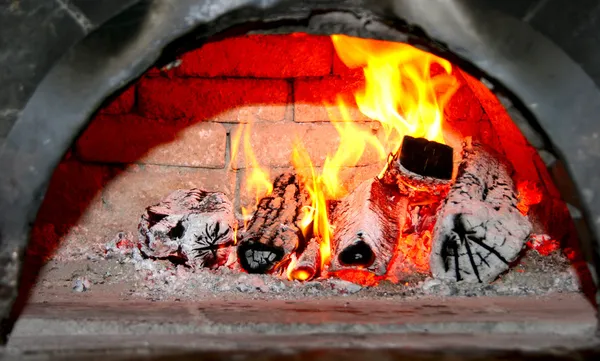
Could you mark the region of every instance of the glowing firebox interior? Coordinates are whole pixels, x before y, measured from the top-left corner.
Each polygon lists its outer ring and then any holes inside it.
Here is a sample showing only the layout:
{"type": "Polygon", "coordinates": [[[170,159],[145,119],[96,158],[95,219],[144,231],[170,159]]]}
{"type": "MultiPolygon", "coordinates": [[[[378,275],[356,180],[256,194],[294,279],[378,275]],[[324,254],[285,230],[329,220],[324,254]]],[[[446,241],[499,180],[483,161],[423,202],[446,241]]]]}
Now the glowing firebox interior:
{"type": "MultiPolygon", "coordinates": [[[[292,155],[292,164],[310,196],[310,205],[303,208],[303,216],[299,226],[305,236],[309,233],[319,241],[321,275],[326,277],[331,255],[331,240],[333,232],[327,202],[345,197],[349,191],[340,179],[339,174],[342,168],[355,166],[367,147],[374,149],[382,162],[387,165],[386,158],[397,152],[405,135],[424,138],[441,143],[445,143],[442,127],[444,120],[444,108],[459,87],[459,82],[453,74],[453,68],[450,62],[406,44],[358,38],[334,34],[331,38],[338,57],[349,69],[361,69],[364,74],[364,87],[357,89],[353,96],[361,113],[371,120],[378,122],[383,130],[383,136],[377,136],[363,127],[358,126],[347,110],[348,106],[342,97],[338,97],[336,105],[343,121],[331,121],[340,136],[339,147],[328,154],[321,170],[316,170],[302,139],[295,139],[292,155]]],[[[246,166],[251,170],[246,181],[246,191],[254,194],[257,202],[272,191],[269,170],[261,166],[254,155],[248,134],[253,125],[249,123],[234,135],[232,146],[234,158],[240,146],[244,148],[246,166]]],[[[426,272],[430,248],[430,231],[418,235],[413,234],[398,238],[394,255],[389,255],[394,260],[400,258],[412,268],[426,272]]],[[[337,272],[336,276],[363,283],[372,283],[389,277],[375,277],[359,270],[337,272]]],[[[292,253],[289,258],[281,261],[288,264],[287,278],[303,281],[311,277],[306,270],[296,269],[296,254],[292,253]]],[[[245,222],[252,216],[254,209],[243,208],[245,222]]],[[[380,178],[385,171],[385,165],[379,174],[380,178]]]]}
{"type": "MultiPolygon", "coordinates": [[[[239,247],[260,202],[275,191],[273,180],[292,168],[307,196],[294,221],[303,240],[316,239],[316,267],[304,266],[301,257],[310,246],[297,243],[295,251],[286,252],[269,273],[292,280],[335,277],[370,286],[384,280],[398,282],[412,274],[429,274],[436,212],[443,197],[433,192],[430,185],[399,179],[411,194],[408,219],[417,219],[425,225],[417,229],[411,220],[398,225],[399,231],[394,247],[377,257],[386,257],[386,272],[374,272],[365,265],[374,263],[372,250],[359,242],[352,246],[352,256],[364,257],[358,263],[335,250],[335,237],[340,234],[331,216],[337,204],[350,196],[364,180],[384,178],[405,137],[444,144],[454,150],[451,184],[456,179],[464,143],[480,143],[507,158],[514,171],[509,175],[516,189],[516,208],[530,219],[543,246],[567,240],[570,229],[548,220],[569,216],[536,151],[519,131],[500,102],[485,85],[446,60],[406,44],[336,35],[330,37],[291,34],[287,35],[251,35],[212,42],[184,55],[173,66],[152,70],[100,110],[75,146],[72,157],[61,162],[37,222],[33,238],[43,238],[49,254],[54,246],[46,239],[113,237],[118,232],[128,232],[138,227],[141,213],[177,189],[200,188],[230,198],[238,217],[231,241],[210,251],[231,254],[203,267],[232,267],[239,247]],[[95,216],[81,217],[79,208],[69,212],[56,211],[63,201],[61,190],[74,178],[81,182],[62,191],[75,194],[86,185],[89,164],[110,168],[112,174],[99,181],[93,177],[78,199],[95,216]],[[99,206],[93,206],[98,189],[104,187],[99,206]],[[126,172],[113,166],[127,164],[126,172]],[[352,267],[331,267],[336,263],[352,267]],[[128,196],[115,196],[117,190],[128,196]]],[[[176,248],[172,256],[180,256],[176,248]]]]}

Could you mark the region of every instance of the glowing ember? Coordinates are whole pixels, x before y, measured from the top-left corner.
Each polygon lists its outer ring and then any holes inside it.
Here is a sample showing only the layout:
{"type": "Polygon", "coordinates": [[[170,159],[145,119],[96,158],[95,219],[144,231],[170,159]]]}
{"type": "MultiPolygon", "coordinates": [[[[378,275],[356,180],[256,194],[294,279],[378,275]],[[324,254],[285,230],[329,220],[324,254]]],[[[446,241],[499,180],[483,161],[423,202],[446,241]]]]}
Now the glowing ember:
{"type": "Polygon", "coordinates": [[[527,244],[528,247],[537,251],[540,255],[544,256],[548,256],[552,253],[560,249],[560,243],[547,235],[531,235],[527,244]]]}
{"type": "Polygon", "coordinates": [[[540,189],[538,184],[528,181],[522,181],[517,184],[518,200],[517,207],[522,214],[526,216],[528,212],[531,205],[539,204],[542,200],[542,193],[540,189]]]}

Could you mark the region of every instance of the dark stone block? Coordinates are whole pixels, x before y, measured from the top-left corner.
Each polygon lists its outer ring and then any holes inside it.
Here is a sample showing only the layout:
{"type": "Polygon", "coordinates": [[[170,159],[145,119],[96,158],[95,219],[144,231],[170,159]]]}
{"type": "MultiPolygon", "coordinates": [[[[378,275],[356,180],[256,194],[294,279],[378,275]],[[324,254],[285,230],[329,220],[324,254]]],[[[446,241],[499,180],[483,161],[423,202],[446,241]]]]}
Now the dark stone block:
{"type": "Polygon", "coordinates": [[[103,0],[99,1],[95,0],[70,0],[70,4],[78,9],[95,25],[101,24],[119,12],[122,11],[137,2],[137,0],[103,0]]]}
{"type": "MultiPolygon", "coordinates": [[[[38,84],[57,59],[78,39],[83,37],[84,31],[76,21],[54,1],[23,0],[17,1],[0,2],[0,83],[2,87],[0,94],[0,116],[10,110],[14,113],[21,111],[38,84]]],[[[0,120],[0,143],[16,120],[15,116],[3,116],[0,120]]]]}
{"type": "Polygon", "coordinates": [[[451,179],[453,168],[453,149],[449,146],[422,138],[417,138],[405,136],[403,140],[400,158],[400,163],[403,167],[412,172],[425,177],[431,177],[441,179],[451,179]]]}

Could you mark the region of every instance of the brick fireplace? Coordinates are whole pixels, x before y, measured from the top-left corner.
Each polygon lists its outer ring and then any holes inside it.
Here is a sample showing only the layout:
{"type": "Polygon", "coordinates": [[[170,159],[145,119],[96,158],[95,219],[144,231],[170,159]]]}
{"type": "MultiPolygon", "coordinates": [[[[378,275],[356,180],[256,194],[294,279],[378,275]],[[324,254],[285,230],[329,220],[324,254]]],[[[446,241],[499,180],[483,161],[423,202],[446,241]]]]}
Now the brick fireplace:
{"type": "MultiPolygon", "coordinates": [[[[40,351],[72,348],[63,343],[75,340],[82,349],[183,346],[209,351],[221,347],[248,350],[271,348],[349,347],[443,349],[456,347],[519,349],[543,340],[545,349],[558,345],[579,348],[594,344],[594,290],[583,253],[595,242],[576,230],[572,218],[585,229],[587,198],[580,203],[577,190],[565,191],[574,173],[555,144],[555,129],[542,123],[548,103],[532,101],[527,93],[492,68],[505,58],[493,53],[472,59],[462,51],[481,51],[477,46],[447,47],[413,28],[319,8],[304,25],[295,9],[263,19],[266,23],[235,23],[250,13],[237,13],[200,25],[195,1],[183,0],[171,9],[156,1],[156,9],[181,21],[139,23],[140,29],[178,24],[158,46],[162,53],[136,58],[136,52],[149,50],[148,39],[112,49],[115,34],[82,42],[86,56],[61,69],[46,82],[67,80],[55,93],[43,87],[32,101],[41,97],[43,107],[28,111],[0,153],[0,164],[11,172],[0,177],[0,209],[11,209],[0,218],[0,259],[9,259],[0,271],[0,337],[13,333],[9,348],[40,351]],[[349,120],[369,139],[385,140],[387,128],[367,115],[358,95],[366,86],[365,69],[352,68],[336,47],[336,36],[307,34],[353,34],[354,39],[408,46],[450,63],[452,72],[434,62],[427,72],[452,76],[457,85],[443,110],[442,140],[421,134],[405,134],[402,144],[383,155],[368,147],[355,164],[342,166],[338,182],[348,191],[322,201],[330,241],[317,232],[314,197],[305,168],[299,169],[295,144],[299,139],[320,178],[343,139],[340,125],[349,120]],[[254,192],[257,171],[274,191],[254,192]],[[428,161],[444,158],[447,164],[428,174],[428,161]],[[52,125],[34,127],[44,119],[55,119],[66,127],[61,131],[52,125]],[[281,233],[296,243],[293,249],[280,248],[281,233]],[[42,174],[55,169],[47,189],[42,174]],[[190,4],[189,14],[169,13],[190,4]],[[19,238],[31,225],[31,238],[19,238]],[[497,64],[480,63],[482,59],[499,59],[497,64]],[[114,63],[120,50],[126,62],[114,63]],[[362,217],[380,211],[381,219],[362,217]],[[183,242],[193,233],[193,248],[183,242]],[[313,217],[305,225],[301,211],[313,217]],[[204,248],[204,236],[216,238],[204,248]],[[346,213],[359,222],[346,222],[346,213]],[[362,228],[380,231],[365,235],[362,228]]],[[[517,65],[508,68],[522,76],[524,86],[541,85],[524,76],[517,65]]],[[[418,13],[414,7],[402,12],[408,16],[418,13]]]]}
{"type": "MultiPolygon", "coordinates": [[[[247,168],[242,148],[236,156],[232,155],[232,138],[241,125],[252,123],[250,142],[260,165],[268,169],[272,181],[279,173],[291,167],[292,141],[297,137],[304,141],[317,168],[322,166],[326,156],[339,145],[339,135],[331,122],[342,118],[334,103],[338,94],[353,105],[349,110],[351,118],[377,135],[381,126],[361,113],[354,102],[353,93],[365,84],[362,70],[347,68],[336,55],[329,37],[303,34],[286,35],[252,35],[229,38],[209,43],[161,69],[153,68],[106,102],[57,168],[36,222],[32,252],[45,256],[52,254],[59,245],[89,246],[123,231],[133,232],[145,207],[156,203],[175,189],[195,187],[222,192],[232,199],[239,217],[241,208],[253,205],[255,196],[246,191],[247,168]]],[[[529,142],[511,119],[520,115],[511,108],[511,115],[485,85],[458,69],[455,75],[461,84],[445,109],[445,131],[459,140],[469,136],[506,156],[516,171],[513,177],[520,197],[526,198],[527,213],[534,225],[534,233],[548,236],[568,247],[572,247],[573,237],[567,209],[534,145],[529,142]]],[[[372,151],[367,150],[355,167],[348,167],[341,172],[342,182],[350,189],[376,174],[383,164],[372,151]]]]}

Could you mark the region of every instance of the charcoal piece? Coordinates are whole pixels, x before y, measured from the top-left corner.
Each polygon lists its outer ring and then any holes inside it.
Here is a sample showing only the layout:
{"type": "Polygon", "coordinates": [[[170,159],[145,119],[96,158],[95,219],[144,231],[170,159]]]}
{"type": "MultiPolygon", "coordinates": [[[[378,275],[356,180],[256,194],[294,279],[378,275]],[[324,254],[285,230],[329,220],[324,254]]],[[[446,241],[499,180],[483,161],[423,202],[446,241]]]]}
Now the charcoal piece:
{"type": "Polygon", "coordinates": [[[404,136],[399,159],[400,164],[409,171],[425,177],[430,177],[444,180],[448,180],[452,178],[453,166],[453,149],[449,146],[422,138],[416,138],[409,136],[404,136]]]}
{"type": "Polygon", "coordinates": [[[408,199],[400,194],[398,188],[394,185],[387,185],[375,178],[364,182],[351,193],[339,202],[332,216],[333,237],[331,247],[331,259],[329,271],[335,272],[340,270],[357,269],[366,270],[380,276],[386,273],[388,264],[392,257],[407,215],[407,209],[408,199]]]}
{"type": "Polygon", "coordinates": [[[210,192],[195,188],[188,190],[177,190],[173,192],[158,204],[148,207],[142,216],[138,229],[141,250],[146,256],[158,258],[178,258],[188,265],[194,267],[218,267],[224,263],[234,243],[234,234],[235,220],[232,204],[222,192],[210,192]]]}
{"type": "Polygon", "coordinates": [[[438,215],[432,238],[432,251],[430,259],[430,267],[435,278],[459,281],[488,283],[496,279],[500,274],[508,269],[511,262],[517,258],[527,240],[532,228],[529,221],[517,208],[517,199],[509,165],[500,155],[479,145],[467,144],[463,150],[463,159],[459,167],[457,179],[438,211],[438,215]]]}
{"type": "Polygon", "coordinates": [[[301,208],[309,204],[308,195],[302,192],[299,180],[295,173],[286,172],[275,179],[272,194],[260,200],[256,211],[248,224],[247,229],[240,233],[240,238],[237,251],[240,264],[244,270],[250,273],[267,273],[273,271],[280,262],[287,260],[292,252],[297,248],[302,237],[301,232],[297,225],[302,215],[301,208]]]}

